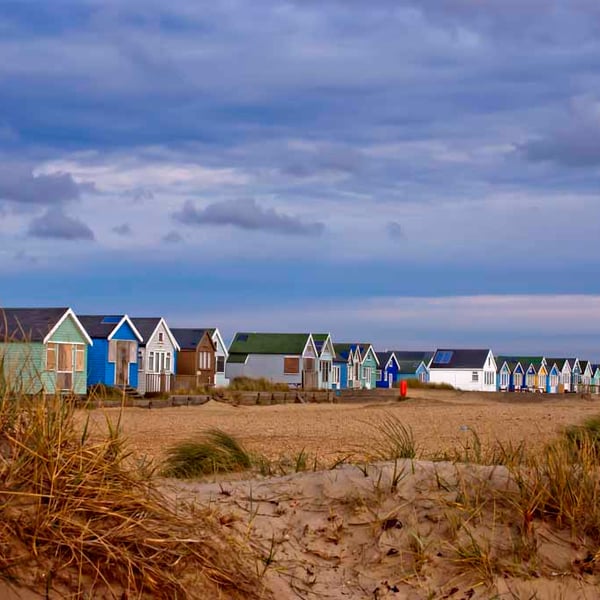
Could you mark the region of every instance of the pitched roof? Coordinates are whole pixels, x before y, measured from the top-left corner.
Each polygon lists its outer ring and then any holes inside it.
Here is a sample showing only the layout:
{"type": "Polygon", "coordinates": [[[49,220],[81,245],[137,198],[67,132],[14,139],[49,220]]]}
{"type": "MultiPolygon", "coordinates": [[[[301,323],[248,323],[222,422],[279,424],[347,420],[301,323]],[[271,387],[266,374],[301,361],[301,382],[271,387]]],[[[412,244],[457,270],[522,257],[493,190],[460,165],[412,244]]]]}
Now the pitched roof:
{"type": "Polygon", "coordinates": [[[430,351],[407,351],[395,350],[393,351],[398,360],[403,360],[422,361],[427,364],[432,357],[434,353],[430,351]]]}
{"type": "Polygon", "coordinates": [[[385,369],[385,367],[392,357],[394,357],[396,363],[398,363],[397,359],[392,351],[386,351],[382,352],[376,352],[377,357],[381,367],[385,369]]]}
{"type": "Polygon", "coordinates": [[[580,360],[580,365],[582,373],[585,371],[589,363],[589,361],[585,360],[580,360]]]}
{"type": "Polygon", "coordinates": [[[239,332],[235,334],[229,349],[229,354],[277,354],[300,355],[302,354],[311,336],[307,333],[273,333],[239,332]]]}
{"type": "Polygon", "coordinates": [[[140,334],[142,338],[141,346],[145,346],[152,336],[161,322],[163,322],[167,335],[175,347],[180,350],[179,345],[172,332],[162,317],[136,317],[131,319],[131,321],[140,334]]]}
{"type": "Polygon", "coordinates": [[[495,356],[496,361],[498,369],[501,369],[505,362],[512,373],[516,368],[520,361],[514,357],[510,356],[505,356],[499,355],[501,356],[495,356]]]}
{"type": "Polygon", "coordinates": [[[399,360],[399,367],[401,373],[415,373],[421,364],[424,364],[426,367],[424,360],[399,360]]]}
{"type": "Polygon", "coordinates": [[[195,350],[205,334],[212,338],[213,329],[205,328],[172,328],[171,332],[175,338],[181,350],[195,350]]]}
{"type": "Polygon", "coordinates": [[[65,307],[59,308],[0,308],[0,341],[29,341],[36,342],[43,341],[69,309],[65,307]]]}
{"type": "Polygon", "coordinates": [[[339,362],[342,361],[347,361],[351,352],[356,349],[356,344],[346,343],[334,343],[335,356],[335,360],[339,362]]]}
{"type": "Polygon", "coordinates": [[[120,327],[124,322],[128,323],[140,342],[143,338],[131,320],[127,315],[122,314],[120,315],[78,315],[79,320],[92,338],[106,339],[110,339],[112,336],[120,327]]]}
{"type": "Polygon", "coordinates": [[[315,334],[313,333],[312,335],[315,346],[319,355],[322,353],[324,347],[327,340],[331,335],[327,333],[319,333],[315,334]]]}
{"type": "Polygon", "coordinates": [[[484,367],[487,358],[490,351],[489,349],[437,349],[431,361],[430,368],[441,369],[480,369],[484,367]],[[442,353],[446,353],[444,356],[442,353]]]}
{"type": "Polygon", "coordinates": [[[563,358],[546,358],[547,363],[556,363],[558,367],[562,370],[564,366],[566,362],[571,370],[574,366],[577,359],[575,358],[567,358],[561,357],[563,358]]]}
{"type": "Polygon", "coordinates": [[[160,322],[161,318],[159,317],[137,317],[131,319],[143,339],[143,342],[146,343],[152,335],[160,322]]]}
{"type": "MultiPolygon", "coordinates": [[[[511,369],[514,369],[519,362],[526,371],[532,364],[538,371],[541,367],[544,360],[545,360],[543,356],[498,356],[497,359],[499,366],[504,362],[508,362],[511,369]]],[[[548,359],[547,364],[553,364],[548,359]]]]}

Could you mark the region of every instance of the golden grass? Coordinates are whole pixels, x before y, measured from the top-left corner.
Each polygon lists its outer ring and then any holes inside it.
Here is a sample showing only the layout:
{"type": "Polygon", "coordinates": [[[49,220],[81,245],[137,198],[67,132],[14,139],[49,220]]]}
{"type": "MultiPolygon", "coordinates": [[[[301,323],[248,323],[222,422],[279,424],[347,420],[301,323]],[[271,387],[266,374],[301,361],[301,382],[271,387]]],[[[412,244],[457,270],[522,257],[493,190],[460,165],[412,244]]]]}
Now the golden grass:
{"type": "Polygon", "coordinates": [[[198,509],[193,513],[175,509],[159,491],[149,474],[124,467],[127,454],[118,426],[108,424],[105,437],[91,441],[85,429],[75,428],[71,406],[57,398],[9,398],[5,395],[0,401],[0,577],[17,585],[46,590],[48,597],[96,597],[106,594],[110,597],[176,599],[218,597],[259,598],[261,588],[248,547],[208,509],[198,509]]]}

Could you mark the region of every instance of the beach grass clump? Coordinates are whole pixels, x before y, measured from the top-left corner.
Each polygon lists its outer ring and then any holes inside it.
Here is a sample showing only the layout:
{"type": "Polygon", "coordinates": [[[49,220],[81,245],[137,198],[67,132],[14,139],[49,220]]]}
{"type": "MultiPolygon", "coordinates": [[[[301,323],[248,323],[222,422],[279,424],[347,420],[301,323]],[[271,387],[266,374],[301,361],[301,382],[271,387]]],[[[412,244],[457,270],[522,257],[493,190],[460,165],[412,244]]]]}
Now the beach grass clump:
{"type": "Polygon", "coordinates": [[[570,444],[575,455],[577,455],[581,450],[586,448],[594,451],[597,458],[600,458],[600,416],[595,416],[584,421],[583,425],[575,425],[567,428],[565,432],[565,437],[570,444]]]}
{"type": "Polygon", "coordinates": [[[525,529],[529,528],[534,519],[550,520],[560,527],[570,528],[574,534],[588,537],[600,546],[600,472],[598,468],[598,452],[597,441],[590,437],[582,436],[577,438],[576,452],[570,435],[547,445],[538,452],[531,454],[525,467],[510,466],[510,470],[518,489],[514,502],[522,517],[525,529]]]}
{"type": "Polygon", "coordinates": [[[289,391],[289,386],[284,383],[279,383],[273,382],[265,378],[235,377],[230,383],[228,389],[232,391],[275,392],[279,391],[284,392],[289,391]]]}
{"type": "Polygon", "coordinates": [[[199,440],[192,440],[179,443],[170,448],[167,452],[163,472],[164,476],[186,479],[198,477],[209,474],[234,472],[247,470],[252,467],[252,457],[235,437],[219,429],[212,429],[204,432],[199,440]]]}
{"type": "Polygon", "coordinates": [[[127,466],[129,457],[118,423],[109,427],[107,434],[90,436],[88,426],[75,426],[73,407],[59,398],[16,397],[12,394],[0,399],[0,577],[18,588],[30,588],[47,598],[130,598],[185,599],[214,597],[259,598],[259,586],[252,559],[232,531],[221,523],[216,513],[199,507],[195,513],[175,507],[150,478],[127,466]]]}
{"type": "Polygon", "coordinates": [[[440,382],[425,382],[416,378],[414,379],[407,379],[407,387],[410,389],[420,389],[443,390],[456,390],[451,384],[440,382]]]}
{"type": "Polygon", "coordinates": [[[367,455],[373,459],[382,461],[402,459],[413,459],[417,457],[418,453],[418,449],[412,429],[408,426],[402,423],[395,415],[387,414],[383,419],[373,425],[375,432],[375,438],[368,442],[367,455]]]}

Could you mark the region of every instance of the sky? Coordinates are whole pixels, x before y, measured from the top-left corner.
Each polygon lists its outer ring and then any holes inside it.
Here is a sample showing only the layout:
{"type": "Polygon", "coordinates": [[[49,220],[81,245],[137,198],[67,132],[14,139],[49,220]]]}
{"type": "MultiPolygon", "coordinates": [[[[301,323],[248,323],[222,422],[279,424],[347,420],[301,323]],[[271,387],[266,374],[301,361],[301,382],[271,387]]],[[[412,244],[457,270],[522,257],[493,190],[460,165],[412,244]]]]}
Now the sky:
{"type": "Polygon", "coordinates": [[[72,306],[76,312],[164,316],[172,326],[218,326],[228,339],[235,331],[330,331],[336,341],[370,341],[378,348],[490,347],[500,353],[575,355],[600,360],[600,3],[595,0],[383,0],[222,0],[210,3],[175,0],[0,0],[0,306],[72,306]]]}

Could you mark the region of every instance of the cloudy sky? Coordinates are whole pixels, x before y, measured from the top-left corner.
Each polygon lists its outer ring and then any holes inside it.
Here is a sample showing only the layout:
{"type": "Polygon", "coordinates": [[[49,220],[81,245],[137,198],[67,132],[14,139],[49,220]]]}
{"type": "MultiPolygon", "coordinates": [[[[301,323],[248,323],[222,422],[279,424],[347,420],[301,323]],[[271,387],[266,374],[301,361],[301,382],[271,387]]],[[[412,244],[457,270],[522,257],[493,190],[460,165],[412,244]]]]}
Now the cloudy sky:
{"type": "Polygon", "coordinates": [[[71,305],[76,311],[163,315],[174,325],[218,325],[228,337],[234,330],[330,330],[338,340],[367,339],[380,347],[489,346],[500,352],[570,353],[600,359],[600,3],[595,0],[378,0],[266,0],[195,3],[184,0],[2,0],[0,8],[0,301],[4,306],[71,305]]]}

